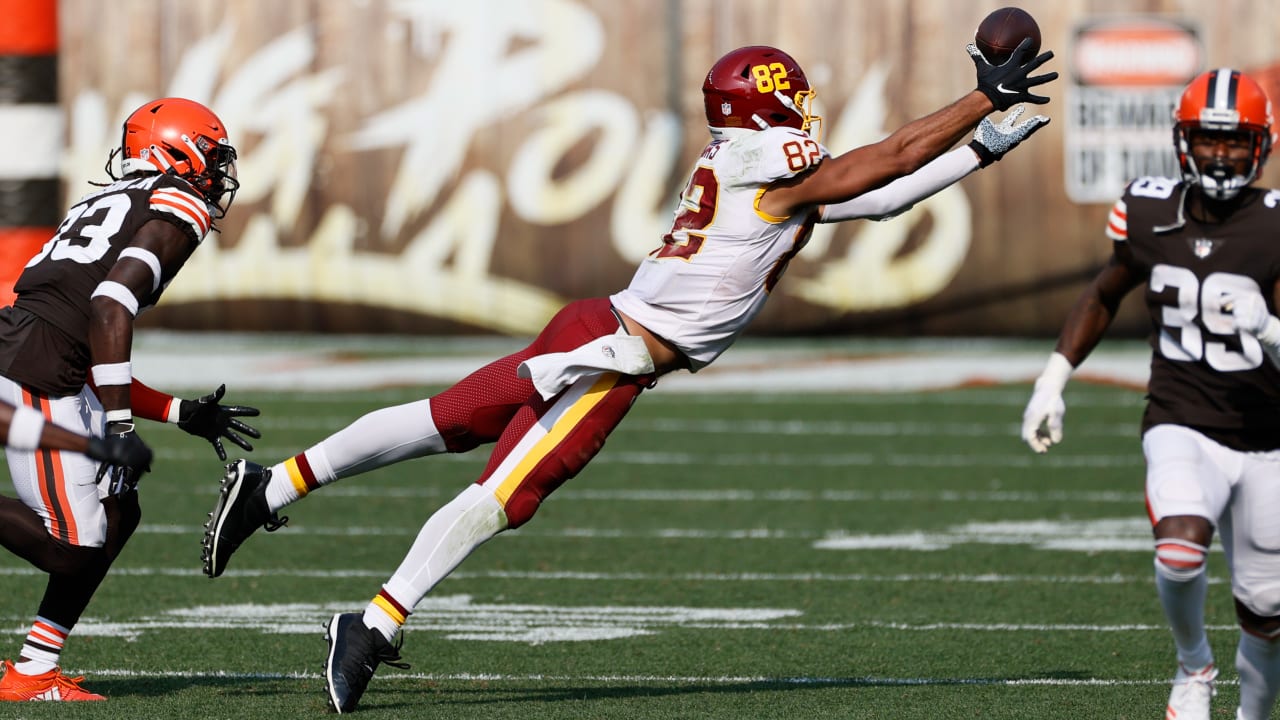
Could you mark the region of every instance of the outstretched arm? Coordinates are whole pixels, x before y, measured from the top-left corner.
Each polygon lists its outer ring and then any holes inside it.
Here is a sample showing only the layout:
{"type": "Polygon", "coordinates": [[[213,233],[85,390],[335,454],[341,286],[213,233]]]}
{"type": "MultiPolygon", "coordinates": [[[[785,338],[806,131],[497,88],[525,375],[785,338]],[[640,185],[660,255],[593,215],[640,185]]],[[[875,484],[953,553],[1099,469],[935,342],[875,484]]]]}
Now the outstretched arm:
{"type": "Polygon", "coordinates": [[[134,378],[131,384],[131,394],[135,416],[154,421],[175,424],[187,433],[204,438],[211,443],[220,460],[226,461],[227,456],[221,439],[225,439],[247,451],[253,451],[253,446],[244,436],[256,439],[261,437],[260,431],[239,419],[259,415],[260,411],[254,407],[235,405],[225,405],[221,403],[225,390],[225,384],[220,386],[211,393],[194,400],[185,400],[154,389],[134,378]]]}
{"type": "Polygon", "coordinates": [[[195,247],[193,240],[176,226],[164,220],[154,219],[144,224],[91,297],[88,341],[91,358],[91,380],[105,411],[107,423],[132,424],[131,391],[132,378],[131,351],[135,318],[141,305],[148,300],[165,279],[174,275],[195,247]]]}
{"type": "Polygon", "coordinates": [[[997,161],[1050,120],[1045,116],[1037,115],[1022,122],[1017,122],[1026,106],[1018,106],[996,125],[986,118],[982,120],[967,146],[945,153],[911,174],[893,181],[887,185],[839,204],[822,206],[819,221],[826,223],[861,218],[880,220],[895,216],[910,209],[914,204],[957,182],[979,168],[987,166],[997,161]]]}
{"type": "Polygon", "coordinates": [[[1026,62],[1029,45],[1025,42],[1009,61],[1000,66],[990,66],[978,55],[974,59],[978,88],[943,108],[907,124],[879,142],[858,148],[824,161],[810,172],[775,184],[766,190],[759,202],[760,211],[779,217],[789,217],[807,207],[840,204],[916,172],[952,147],[968,134],[994,109],[1002,110],[1023,102],[1039,104],[1047,102],[1049,98],[1031,93],[1031,89],[1056,78],[1056,73],[1029,75],[1054,56],[1050,51],[1026,62]]]}

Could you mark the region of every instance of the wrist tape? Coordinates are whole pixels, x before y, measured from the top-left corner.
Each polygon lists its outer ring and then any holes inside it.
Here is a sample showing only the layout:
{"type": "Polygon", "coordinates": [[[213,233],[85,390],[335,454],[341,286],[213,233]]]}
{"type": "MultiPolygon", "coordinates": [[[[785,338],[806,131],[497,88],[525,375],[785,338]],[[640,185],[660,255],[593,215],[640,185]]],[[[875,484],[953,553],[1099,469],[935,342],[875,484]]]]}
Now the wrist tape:
{"type": "Polygon", "coordinates": [[[118,363],[98,364],[91,367],[91,372],[94,384],[99,387],[128,385],[132,384],[132,377],[131,362],[127,361],[118,363]]]}
{"type": "Polygon", "coordinates": [[[1050,389],[1060,395],[1074,369],[1067,357],[1055,351],[1050,357],[1042,374],[1036,379],[1035,386],[1037,390],[1050,389]]]}

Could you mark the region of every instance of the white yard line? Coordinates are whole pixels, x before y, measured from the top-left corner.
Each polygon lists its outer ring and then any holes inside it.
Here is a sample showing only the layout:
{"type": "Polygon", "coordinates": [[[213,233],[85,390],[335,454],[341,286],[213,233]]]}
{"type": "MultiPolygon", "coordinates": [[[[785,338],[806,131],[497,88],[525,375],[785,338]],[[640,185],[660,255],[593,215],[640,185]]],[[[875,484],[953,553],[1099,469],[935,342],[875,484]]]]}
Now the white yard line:
{"type": "MultiPolygon", "coordinates": [[[[703,490],[654,488],[622,489],[565,488],[557,491],[553,497],[555,502],[667,502],[681,504],[693,502],[726,503],[765,503],[798,502],[865,503],[869,502],[1014,504],[1071,503],[1141,505],[1143,498],[1141,484],[1131,491],[1022,491],[934,490],[922,491],[900,490],[812,490],[784,488],[765,490],[741,488],[720,488],[703,490]]],[[[327,486],[312,497],[343,498],[426,499],[455,496],[458,487],[429,485],[417,487],[372,486],[351,481],[327,486]]],[[[159,486],[153,491],[191,493],[193,488],[185,487],[159,486]]],[[[193,526],[171,525],[175,532],[186,532],[193,526]]],[[[211,495],[217,492],[217,485],[211,482],[204,490],[211,495]]],[[[863,477],[860,482],[872,482],[878,479],[863,477]]]]}
{"type": "MultiPolygon", "coordinates": [[[[814,685],[860,687],[959,685],[1020,687],[1025,686],[1070,687],[1084,686],[1093,687],[1168,686],[1168,678],[1140,679],[1073,678],[1035,678],[1013,679],[949,677],[900,677],[738,676],[622,675],[572,675],[485,673],[423,673],[388,672],[374,676],[373,681],[379,684],[414,681],[505,683],[572,683],[587,682],[615,685],[682,684],[698,685],[703,684],[725,685],[736,684],[769,685],[814,685]]],[[[93,677],[256,680],[316,680],[322,677],[319,672],[282,672],[278,673],[178,670],[148,671],[113,668],[96,669],[77,667],[72,672],[93,677]]],[[[1235,679],[1224,678],[1216,681],[1221,687],[1239,684],[1235,679]]]]}
{"type": "MultiPolygon", "coordinates": [[[[930,573],[903,574],[837,573],[678,573],[547,571],[475,571],[457,570],[448,578],[462,580],[507,579],[560,582],[566,581],[601,582],[700,582],[755,583],[760,582],[805,583],[811,582],[846,583],[1043,584],[1052,585],[1114,585],[1135,584],[1150,585],[1152,575],[1059,576],[1054,575],[956,574],[930,573]]],[[[228,569],[222,577],[257,578],[277,578],[294,577],[318,579],[363,578],[385,579],[391,569],[332,569],[268,568],[264,569],[228,569]]],[[[202,571],[195,567],[120,567],[112,567],[112,575],[136,576],[203,577],[202,571]]],[[[0,567],[0,576],[44,576],[43,572],[29,566],[17,567],[0,567]]],[[[1209,584],[1224,584],[1230,581],[1223,577],[1210,577],[1209,584]]]]}
{"type": "MultiPolygon", "coordinates": [[[[1089,455],[1053,454],[1041,456],[1028,451],[1014,455],[962,454],[842,453],[709,453],[654,451],[630,451],[604,452],[592,459],[592,465],[692,466],[725,465],[755,467],[881,467],[985,467],[1058,469],[1143,467],[1143,459],[1140,452],[1089,455]]],[[[209,460],[208,447],[191,447],[180,450],[160,449],[155,454],[163,460],[209,460]]],[[[299,447],[255,447],[256,462],[271,463],[264,458],[287,458],[303,449],[299,447]]],[[[433,456],[424,462],[444,462],[485,463],[488,455],[482,451],[459,455],[451,454],[433,456]]],[[[1017,437],[1010,434],[1011,442],[1017,437]]]]}
{"type": "MultiPolygon", "coordinates": [[[[524,342],[504,337],[469,342],[427,338],[358,338],[346,336],[257,336],[149,331],[138,333],[133,362],[136,373],[157,387],[204,389],[221,382],[238,392],[254,390],[345,390],[449,384],[495,358],[520,348],[524,342]]],[[[837,391],[901,392],[1032,381],[1039,373],[1052,349],[1051,343],[1008,342],[996,340],[864,341],[825,342],[747,339],[697,375],[676,372],[662,379],[655,393],[785,392],[822,394],[837,391]]],[[[1096,352],[1079,370],[1076,378],[1139,387],[1146,383],[1150,352],[1142,343],[1116,341],[1096,352]]]]}

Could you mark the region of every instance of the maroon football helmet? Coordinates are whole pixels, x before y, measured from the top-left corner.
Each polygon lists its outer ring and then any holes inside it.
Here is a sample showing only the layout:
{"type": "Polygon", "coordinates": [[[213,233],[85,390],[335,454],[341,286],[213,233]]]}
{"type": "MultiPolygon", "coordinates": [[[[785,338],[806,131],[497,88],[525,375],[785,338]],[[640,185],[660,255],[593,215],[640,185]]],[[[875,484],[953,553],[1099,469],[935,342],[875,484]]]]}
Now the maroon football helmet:
{"type": "Polygon", "coordinates": [[[770,127],[789,127],[808,132],[813,125],[820,126],[821,118],[810,114],[812,101],[816,94],[796,61],[784,51],[768,46],[748,46],[730,52],[717,61],[708,73],[702,88],[708,125],[713,128],[743,128],[758,130],[770,127]]]}

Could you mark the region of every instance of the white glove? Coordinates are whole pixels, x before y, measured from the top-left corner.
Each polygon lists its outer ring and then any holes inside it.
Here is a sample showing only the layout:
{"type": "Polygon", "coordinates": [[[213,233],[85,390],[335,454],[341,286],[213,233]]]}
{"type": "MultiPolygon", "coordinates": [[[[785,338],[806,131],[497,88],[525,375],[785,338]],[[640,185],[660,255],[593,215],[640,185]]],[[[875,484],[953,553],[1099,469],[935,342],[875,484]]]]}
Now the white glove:
{"type": "Polygon", "coordinates": [[[1237,295],[1230,294],[1223,297],[1223,309],[1231,313],[1233,325],[1236,330],[1243,331],[1256,336],[1267,334],[1268,327],[1274,320],[1280,325],[1280,321],[1273,317],[1270,313],[1265,300],[1260,294],[1251,292],[1237,295]]]}
{"type": "Polygon", "coordinates": [[[1018,105],[998,124],[993,124],[988,118],[984,118],[975,129],[973,138],[968,145],[978,155],[980,167],[986,167],[999,160],[1021,142],[1049,122],[1049,118],[1042,115],[1036,115],[1020,123],[1016,122],[1025,110],[1025,105],[1018,105]]]}
{"type": "Polygon", "coordinates": [[[1062,441],[1065,410],[1062,392],[1073,368],[1065,356],[1055,352],[1050,358],[1043,373],[1036,381],[1034,391],[1023,414],[1022,438],[1035,452],[1043,454],[1052,446],[1062,441]]]}

